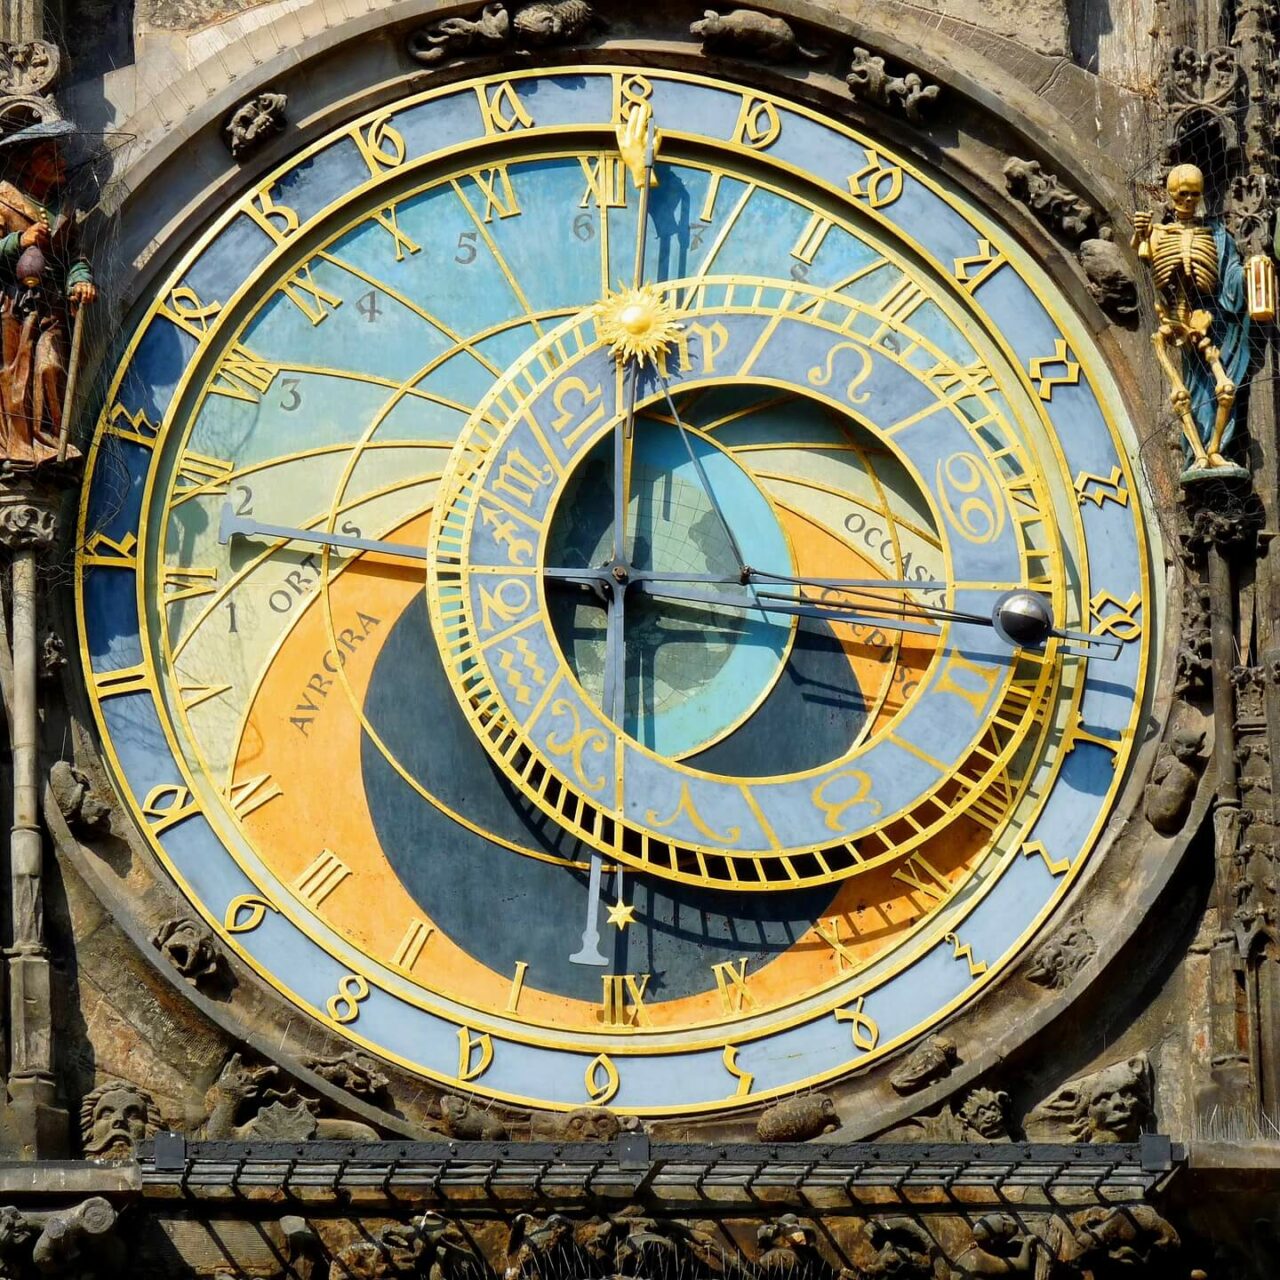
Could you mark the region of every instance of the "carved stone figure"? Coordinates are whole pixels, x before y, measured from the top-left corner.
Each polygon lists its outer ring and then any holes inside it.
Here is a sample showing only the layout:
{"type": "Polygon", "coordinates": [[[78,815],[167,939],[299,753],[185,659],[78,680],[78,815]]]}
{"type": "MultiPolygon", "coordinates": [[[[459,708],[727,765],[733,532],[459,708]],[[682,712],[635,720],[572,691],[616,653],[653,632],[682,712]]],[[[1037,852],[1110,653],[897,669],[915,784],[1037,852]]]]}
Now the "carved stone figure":
{"type": "Polygon", "coordinates": [[[1027,1115],[1025,1129],[1029,1140],[1057,1142],[1135,1142],[1152,1117],[1150,1066],[1146,1054],[1141,1054],[1072,1081],[1064,1085],[1027,1115]]]}
{"type": "Polygon", "coordinates": [[[72,832],[83,835],[93,835],[108,827],[110,808],[93,795],[90,783],[86,775],[66,761],[57,761],[52,767],[50,773],[50,793],[72,832]]]}
{"type": "MultiPolygon", "coordinates": [[[[97,292],[87,260],[79,249],[78,221],[66,195],[66,169],[62,146],[75,129],[65,120],[34,124],[0,140],[0,161],[8,176],[0,184],[0,279],[4,289],[0,306],[0,458],[9,471],[28,471],[58,458],[68,370],[68,334],[70,309],[88,306],[96,300],[97,292]]],[[[78,458],[79,452],[68,445],[65,457],[78,458]]]]}
{"type": "Polygon", "coordinates": [[[564,1215],[553,1213],[542,1219],[526,1212],[515,1215],[509,1240],[505,1280],[552,1280],[556,1277],[578,1275],[594,1275],[612,1271],[615,1228],[612,1223],[597,1219],[581,1224],[578,1228],[564,1215]]]}
{"type": "Polygon", "coordinates": [[[890,1084],[897,1093],[905,1095],[918,1091],[946,1077],[959,1060],[957,1049],[953,1041],[943,1036],[932,1036],[917,1048],[890,1078],[890,1084]]]}
{"type": "Polygon", "coordinates": [[[473,1243],[459,1224],[448,1220],[434,1211],[427,1211],[414,1225],[415,1233],[423,1245],[417,1274],[424,1275],[430,1280],[481,1280],[489,1274],[489,1268],[473,1243]]]}
{"type": "Polygon", "coordinates": [[[39,677],[43,680],[53,680],[67,664],[65,644],[55,630],[48,629],[41,643],[39,677]]]}
{"type": "Polygon", "coordinates": [[[1249,364],[1249,321],[1243,264],[1234,241],[1220,220],[1205,221],[1200,214],[1205,178],[1197,166],[1184,164],[1171,169],[1166,185],[1175,217],[1173,222],[1154,224],[1150,212],[1139,211],[1134,214],[1134,248],[1149,267],[1157,293],[1158,326],[1153,338],[1156,355],[1173,390],[1170,403],[1181,424],[1190,463],[1183,480],[1197,479],[1204,473],[1246,475],[1248,471],[1229,461],[1221,452],[1233,436],[1236,392],[1249,364]]]}
{"type": "Polygon", "coordinates": [[[392,1224],[376,1230],[370,1238],[355,1240],[334,1254],[329,1273],[330,1280],[400,1280],[421,1275],[420,1262],[426,1250],[426,1242],[415,1227],[392,1224]]]}
{"type": "Polygon", "coordinates": [[[531,1125],[531,1136],[537,1140],[609,1142],[617,1138],[622,1131],[638,1131],[642,1127],[636,1118],[620,1116],[606,1108],[585,1107],[565,1114],[558,1113],[535,1115],[531,1125]]]}
{"type": "Polygon", "coordinates": [[[808,49],[800,45],[790,24],[782,18],[746,9],[734,9],[724,14],[708,9],[703,18],[692,23],[690,29],[692,35],[701,40],[703,52],[709,54],[750,58],[765,62],[779,64],[803,59],[817,62],[826,56],[825,51],[808,49]]]}
{"type": "Polygon", "coordinates": [[[979,1218],[972,1225],[973,1242],[955,1258],[951,1264],[953,1275],[966,1276],[1033,1276],[1036,1272],[1038,1259],[1048,1253],[1045,1244],[1010,1213],[992,1213],[979,1218]]]}
{"type": "Polygon", "coordinates": [[[1069,1237],[1064,1233],[1057,1252],[1060,1261],[1072,1264],[1087,1280],[1108,1280],[1112,1277],[1166,1274],[1171,1257],[1180,1246],[1179,1236],[1172,1226],[1147,1204],[1123,1206],[1099,1206],[1080,1211],[1069,1216],[1069,1237]]]}
{"type": "Polygon", "coordinates": [[[968,1091],[960,1101],[952,1103],[952,1109],[957,1121],[961,1141],[972,1141],[1001,1142],[1010,1140],[1008,1120],[1009,1095],[1002,1091],[996,1091],[981,1086],[968,1091]]]}
{"type": "Polygon", "coordinates": [[[1123,322],[1133,319],[1139,312],[1136,282],[1127,257],[1118,245],[1107,236],[1084,240],[1079,249],[1078,256],[1091,295],[1105,313],[1115,320],[1123,322]]]}
{"type": "Polygon", "coordinates": [[[444,19],[413,32],[408,39],[408,53],[417,61],[429,65],[463,55],[503,47],[509,39],[511,25],[510,16],[504,3],[487,3],[474,20],[457,17],[444,19]]]}
{"type": "Polygon", "coordinates": [[[220,982],[226,976],[222,958],[208,929],[191,918],[184,917],[164,922],[152,937],[152,943],[178,972],[190,986],[198,988],[220,982]]]}
{"type": "Polygon", "coordinates": [[[133,1159],[140,1143],[154,1136],[161,1126],[160,1114],[151,1095],[137,1086],[121,1082],[103,1084],[84,1096],[79,1115],[82,1147],[86,1158],[101,1162],[112,1162],[133,1159]]]}
{"type": "Polygon", "coordinates": [[[543,48],[575,43],[603,23],[586,0],[547,0],[543,2],[524,4],[516,13],[513,20],[513,35],[516,46],[521,49],[543,48]]]}
{"type": "Polygon", "coordinates": [[[1012,196],[1027,207],[1041,222],[1057,235],[1074,244],[1090,236],[1096,231],[1096,216],[1092,206],[1065,186],[1056,174],[1045,171],[1040,163],[1014,157],[1007,161],[1003,168],[1006,186],[1012,196]]]}
{"type": "Polygon", "coordinates": [[[935,1273],[934,1264],[939,1252],[936,1243],[920,1223],[906,1217],[894,1217],[883,1219],[873,1219],[867,1223],[866,1233],[868,1241],[876,1251],[875,1258],[861,1269],[869,1280],[933,1280],[935,1273]]]}
{"type": "Polygon", "coordinates": [[[19,1280],[26,1272],[25,1262],[30,1253],[31,1246],[38,1233],[39,1228],[14,1206],[0,1207],[0,1280],[19,1280]]]}
{"type": "Polygon", "coordinates": [[[105,1198],[94,1196],[72,1209],[49,1215],[33,1247],[32,1260],[38,1272],[73,1280],[87,1280],[91,1277],[103,1278],[116,1275],[122,1268],[125,1255],[123,1244],[115,1235],[117,1211],[105,1198]]]}
{"type": "Polygon", "coordinates": [[[224,138],[235,160],[243,160],[273,137],[283,132],[286,126],[287,95],[276,92],[263,92],[241,103],[234,111],[224,127],[224,138]]]}
{"type": "Polygon", "coordinates": [[[502,1141],[510,1136],[507,1124],[500,1115],[487,1108],[477,1105],[474,1101],[454,1095],[442,1095],[438,1103],[441,1131],[449,1137],[461,1140],[502,1141]]]}
{"type": "Polygon", "coordinates": [[[1060,930],[1043,945],[1027,970],[1027,979],[1038,985],[1053,989],[1065,988],[1080,970],[1086,966],[1096,953],[1096,944],[1084,924],[1082,915],[1077,914],[1069,919],[1060,930]]]}
{"type": "Polygon", "coordinates": [[[1208,692],[1212,666],[1209,603],[1209,593],[1206,587],[1189,584],[1184,594],[1181,645],[1175,657],[1175,694],[1184,699],[1195,697],[1208,692]]]}
{"type": "Polygon", "coordinates": [[[891,76],[887,71],[884,58],[873,54],[861,47],[854,48],[850,72],[846,77],[846,83],[852,96],[887,110],[900,108],[910,121],[922,124],[925,111],[935,105],[940,93],[938,85],[925,83],[917,73],[911,72],[901,76],[891,76]]]}
{"type": "Polygon", "coordinates": [[[20,96],[45,94],[52,88],[60,70],[61,53],[57,45],[48,41],[36,40],[19,43],[0,41],[0,94],[20,96]]]}
{"type": "Polygon", "coordinates": [[[1147,820],[1156,831],[1167,836],[1175,835],[1182,829],[1193,803],[1204,763],[1200,755],[1204,742],[1204,732],[1180,728],[1161,751],[1144,792],[1144,810],[1147,820]]]}
{"type": "Polygon", "coordinates": [[[331,1084],[357,1097],[376,1104],[388,1099],[389,1081],[372,1058],[355,1050],[332,1058],[310,1060],[306,1064],[310,1070],[331,1084]]]}
{"type": "Polygon", "coordinates": [[[802,1142],[839,1129],[841,1125],[830,1096],[825,1094],[810,1094],[784,1100],[762,1113],[757,1124],[757,1139],[762,1142],[802,1142]]]}
{"type": "Polygon", "coordinates": [[[315,1116],[316,1102],[303,1098],[292,1085],[276,1086],[281,1072],[277,1066],[247,1067],[238,1052],[228,1060],[218,1078],[204,1096],[208,1113],[204,1128],[209,1139],[306,1141],[316,1137],[338,1140],[376,1140],[379,1135],[369,1126],[359,1122],[315,1116]]]}
{"type": "Polygon", "coordinates": [[[787,1213],[757,1228],[757,1241],[761,1250],[756,1264],[762,1272],[775,1280],[788,1280],[792,1277],[801,1276],[816,1279],[832,1270],[816,1247],[817,1234],[812,1224],[804,1221],[794,1214],[787,1213]]]}

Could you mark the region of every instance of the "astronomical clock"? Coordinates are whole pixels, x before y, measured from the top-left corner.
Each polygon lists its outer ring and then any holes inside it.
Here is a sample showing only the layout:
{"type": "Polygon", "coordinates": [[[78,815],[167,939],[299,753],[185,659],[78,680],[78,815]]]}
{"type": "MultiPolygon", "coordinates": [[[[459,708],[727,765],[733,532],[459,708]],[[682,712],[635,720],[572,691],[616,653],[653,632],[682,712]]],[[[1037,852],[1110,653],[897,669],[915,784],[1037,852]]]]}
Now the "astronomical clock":
{"type": "Polygon", "coordinates": [[[1134,432],[1091,333],[1020,240],[920,155],[770,92],[687,72],[601,63],[454,79],[343,122],[264,176],[201,232],[120,344],[89,454],[78,520],[75,601],[91,710],[113,783],[172,882],[227,949],[281,994],[281,1021],[309,1019],[425,1083],[525,1107],[564,1111],[592,1104],[639,1116],[733,1112],[857,1073],[980,1002],[1099,856],[1148,701],[1158,607],[1134,432]]]}

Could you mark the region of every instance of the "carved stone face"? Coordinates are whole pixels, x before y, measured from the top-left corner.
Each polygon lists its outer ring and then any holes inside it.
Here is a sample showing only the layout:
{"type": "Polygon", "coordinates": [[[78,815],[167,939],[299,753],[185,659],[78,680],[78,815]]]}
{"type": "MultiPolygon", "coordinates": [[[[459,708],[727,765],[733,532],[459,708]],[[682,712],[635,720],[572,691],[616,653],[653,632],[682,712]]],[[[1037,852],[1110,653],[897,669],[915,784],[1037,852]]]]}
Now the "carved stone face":
{"type": "Polygon", "coordinates": [[[1119,1085],[1098,1090],[1090,1100],[1088,1111],[1089,1127],[1095,1141],[1134,1141],[1139,1136],[1144,1108],[1134,1089],[1119,1085]]]}
{"type": "Polygon", "coordinates": [[[1203,732],[1196,732],[1185,730],[1179,730],[1175,735],[1171,744],[1172,754],[1180,761],[1188,764],[1195,760],[1203,744],[1204,736],[1203,732]]]}
{"type": "Polygon", "coordinates": [[[993,1140],[1007,1136],[1007,1127],[1005,1117],[1006,1094],[983,1089],[973,1091],[966,1099],[961,1109],[961,1115],[966,1125],[982,1137],[993,1140]]]}
{"type": "Polygon", "coordinates": [[[1175,213],[1182,219],[1194,217],[1198,213],[1204,190],[1204,175],[1195,165],[1178,165],[1171,170],[1166,183],[1168,194],[1175,213]]]}
{"type": "Polygon", "coordinates": [[[83,1135],[86,1154],[98,1159],[119,1159],[132,1157],[137,1144],[148,1137],[149,1108],[146,1099],[132,1089],[121,1086],[105,1088],[99,1095],[93,1105],[87,1128],[83,1135]]]}

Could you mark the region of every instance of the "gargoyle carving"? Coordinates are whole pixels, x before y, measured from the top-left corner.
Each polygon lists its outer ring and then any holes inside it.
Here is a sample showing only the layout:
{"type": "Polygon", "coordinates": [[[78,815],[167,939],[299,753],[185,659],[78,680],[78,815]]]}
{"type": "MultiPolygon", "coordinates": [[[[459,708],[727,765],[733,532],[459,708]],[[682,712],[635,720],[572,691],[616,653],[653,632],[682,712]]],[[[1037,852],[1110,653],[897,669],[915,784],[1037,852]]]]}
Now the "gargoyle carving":
{"type": "Polygon", "coordinates": [[[1068,1082],[1028,1114],[1025,1123],[1027,1137],[1033,1141],[1066,1142],[1136,1142],[1152,1117],[1151,1069],[1146,1054],[1139,1054],[1124,1061],[1068,1082]]]}
{"type": "Polygon", "coordinates": [[[889,75],[884,57],[871,54],[868,50],[860,47],[854,49],[850,71],[845,80],[852,96],[886,110],[901,109],[907,118],[915,123],[922,123],[926,111],[935,105],[940,93],[938,85],[924,82],[916,72],[910,72],[904,75],[889,75]]]}
{"type": "Polygon", "coordinates": [[[746,9],[735,9],[723,14],[710,9],[705,11],[704,17],[692,23],[690,29],[692,35],[701,40],[703,53],[751,59],[774,64],[782,64],[799,60],[818,61],[826,56],[825,51],[809,49],[800,45],[790,24],[782,18],[746,9]]]}
{"type": "Polygon", "coordinates": [[[830,1096],[825,1094],[809,1094],[784,1100],[762,1113],[757,1123],[757,1139],[762,1142],[802,1142],[839,1129],[841,1125],[830,1096]]]}

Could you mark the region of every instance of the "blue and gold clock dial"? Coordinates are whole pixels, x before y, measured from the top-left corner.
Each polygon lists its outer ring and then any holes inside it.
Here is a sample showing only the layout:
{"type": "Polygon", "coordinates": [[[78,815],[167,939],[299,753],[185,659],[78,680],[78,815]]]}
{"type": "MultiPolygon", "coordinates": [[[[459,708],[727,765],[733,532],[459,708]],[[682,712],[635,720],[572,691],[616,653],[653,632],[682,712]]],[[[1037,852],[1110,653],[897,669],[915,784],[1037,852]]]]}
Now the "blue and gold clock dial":
{"type": "Polygon", "coordinates": [[[783,100],[675,72],[587,67],[482,80],[430,92],[357,120],[307,149],[242,198],[178,261],[127,345],[100,420],[82,505],[77,595],[92,702],[117,787],[174,882],[239,955],[311,1016],[415,1074],[490,1096],[561,1109],[593,1102],[647,1115],[733,1108],[840,1075],[888,1053],[981,993],[1060,900],[1090,858],[1124,779],[1148,676],[1153,595],[1129,430],[1098,351],[1015,240],[956,190],[866,137],[783,100]],[[643,109],[659,130],[653,186],[643,191],[619,149],[618,123],[643,109]],[[1056,633],[1015,638],[991,619],[1009,592],[1034,593],[1051,611],[1056,633]],[[661,322],[643,362],[629,352],[654,316],[661,322]]]}

